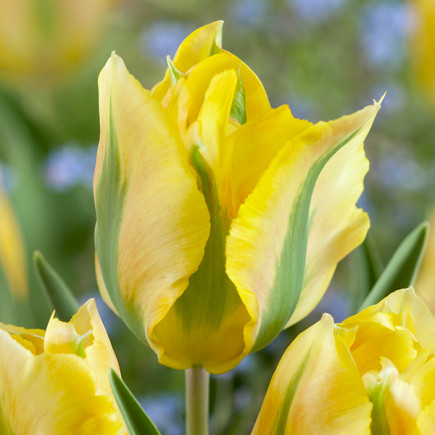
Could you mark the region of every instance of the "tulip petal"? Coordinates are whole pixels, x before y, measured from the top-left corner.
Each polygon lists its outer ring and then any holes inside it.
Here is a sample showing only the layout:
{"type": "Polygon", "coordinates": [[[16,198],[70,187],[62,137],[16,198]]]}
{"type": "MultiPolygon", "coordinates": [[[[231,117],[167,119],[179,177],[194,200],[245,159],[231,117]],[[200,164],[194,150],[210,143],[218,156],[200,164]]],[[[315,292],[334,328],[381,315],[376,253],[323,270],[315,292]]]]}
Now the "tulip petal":
{"type": "Polygon", "coordinates": [[[195,175],[189,164],[187,151],[160,104],[128,72],[122,60],[117,55],[112,55],[99,77],[101,134],[94,180],[94,188],[97,219],[96,234],[96,248],[102,275],[107,292],[117,312],[137,335],[144,340],[152,327],[164,317],[175,301],[185,291],[190,276],[197,270],[202,258],[210,227],[207,207],[204,198],[198,189],[195,175]]]}
{"type": "Polygon", "coordinates": [[[114,403],[108,380],[109,367],[119,369],[106,333],[96,310],[95,302],[91,300],[82,307],[70,323],[64,323],[52,318],[45,336],[44,349],[40,346],[44,331],[36,331],[7,326],[0,328],[0,381],[2,393],[0,400],[0,433],[30,433],[38,435],[49,434],[92,434],[96,433],[113,434],[126,434],[122,421],[114,403]],[[75,334],[79,335],[89,328],[91,331],[83,358],[68,349],[68,342],[75,334]],[[35,344],[34,349],[30,348],[29,344],[35,344]]]}
{"type": "Polygon", "coordinates": [[[298,318],[314,307],[326,289],[337,262],[362,240],[368,228],[367,219],[355,208],[356,192],[360,191],[361,178],[367,169],[363,153],[359,150],[381,105],[377,103],[351,115],[326,123],[319,123],[307,129],[281,149],[239,211],[238,215],[233,221],[227,241],[227,272],[237,289],[252,319],[246,330],[255,328],[254,351],[268,344],[291,320],[299,300],[303,308],[298,309],[298,318]],[[341,159],[340,152],[345,151],[348,147],[359,155],[351,162],[358,164],[333,173],[341,159]],[[349,179],[348,171],[352,171],[356,178],[352,183],[350,195],[340,192],[349,188],[338,180],[343,175],[345,181],[349,179]],[[327,186],[315,188],[319,174],[327,186]],[[338,206],[337,210],[322,201],[338,206]],[[309,288],[315,292],[314,296],[310,297],[309,288]],[[322,242],[327,244],[326,250],[321,247],[322,242]],[[323,176],[321,172],[324,167],[326,171],[323,176]],[[331,215],[322,216],[325,211],[331,215]],[[312,276],[317,271],[319,276],[312,276]]]}
{"type": "Polygon", "coordinates": [[[268,434],[272,435],[293,434],[347,434],[351,427],[354,434],[370,434],[370,418],[372,406],[368,399],[363,383],[345,343],[340,339],[340,334],[336,335],[332,317],[325,314],[320,321],[305,331],[296,338],[285,352],[272,378],[255,425],[252,434],[268,434]]]}
{"type": "Polygon", "coordinates": [[[282,147],[288,142],[288,138],[295,137],[312,124],[310,122],[294,118],[288,106],[280,106],[279,108],[270,110],[260,119],[244,124],[229,136],[225,144],[225,152],[222,164],[223,168],[224,200],[230,216],[235,217],[240,206],[252,191],[267,168],[282,147]]]}
{"type": "MultiPolygon", "coordinates": [[[[199,28],[190,34],[180,45],[176,53],[172,62],[176,69],[184,73],[197,64],[208,57],[221,48],[222,42],[222,31],[223,21],[216,21],[199,28]]],[[[170,78],[170,72],[168,67],[165,73],[164,79],[155,85],[151,91],[154,97],[160,100],[164,98],[171,85],[170,78]]]]}
{"type": "MultiPolygon", "coordinates": [[[[377,304],[369,307],[357,314],[345,320],[342,324],[347,327],[351,327],[359,324],[378,323],[391,329],[404,326],[410,330],[422,347],[430,350],[435,353],[435,337],[433,333],[435,329],[435,318],[426,305],[415,293],[414,289],[410,287],[411,288],[395,291],[377,304]]],[[[369,334],[375,333],[369,328],[365,335],[361,340],[367,340],[369,334]]]]}

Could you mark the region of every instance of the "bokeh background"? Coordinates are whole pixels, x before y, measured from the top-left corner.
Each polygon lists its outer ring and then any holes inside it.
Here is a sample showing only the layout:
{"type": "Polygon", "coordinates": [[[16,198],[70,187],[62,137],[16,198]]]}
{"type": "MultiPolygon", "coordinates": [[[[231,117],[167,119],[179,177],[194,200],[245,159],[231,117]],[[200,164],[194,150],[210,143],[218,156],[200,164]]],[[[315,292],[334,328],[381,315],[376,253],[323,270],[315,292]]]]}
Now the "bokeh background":
{"type": "MultiPolygon", "coordinates": [[[[0,143],[1,183],[13,206],[23,236],[28,269],[21,271],[28,283],[30,305],[24,303],[17,320],[22,326],[45,327],[52,309],[38,289],[31,263],[32,252],[39,248],[81,301],[95,297],[119,360],[124,379],[165,435],[183,434],[183,393],[184,374],[158,365],[155,355],[134,337],[101,301],[98,295],[94,272],[93,234],[95,219],[92,191],[92,179],[99,133],[97,82],[98,74],[113,49],[123,57],[130,71],[148,88],[162,78],[166,65],[165,56],[174,54],[179,43],[197,27],[218,19],[225,19],[223,45],[242,59],[260,76],[273,106],[288,104],[296,116],[314,121],[332,119],[356,110],[387,93],[382,109],[366,142],[366,151],[371,164],[360,205],[370,214],[372,225],[370,236],[384,265],[406,234],[429,215],[435,204],[435,29],[435,7],[432,0],[184,0],[0,0],[0,143]]],[[[218,434],[249,434],[274,368],[283,352],[297,332],[320,318],[321,312],[328,311],[340,322],[354,307],[354,297],[359,288],[356,252],[342,262],[327,294],[317,310],[299,325],[284,332],[264,350],[248,357],[240,366],[227,374],[211,378],[211,432],[218,434]]]]}

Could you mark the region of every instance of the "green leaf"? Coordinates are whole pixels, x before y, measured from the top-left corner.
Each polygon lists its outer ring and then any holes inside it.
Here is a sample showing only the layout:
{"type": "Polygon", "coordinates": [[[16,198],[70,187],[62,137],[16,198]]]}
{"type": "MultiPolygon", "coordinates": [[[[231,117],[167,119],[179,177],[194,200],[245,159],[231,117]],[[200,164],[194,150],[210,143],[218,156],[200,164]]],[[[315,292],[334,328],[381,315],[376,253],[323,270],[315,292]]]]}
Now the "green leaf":
{"type": "Polygon", "coordinates": [[[390,293],[396,290],[408,287],[414,283],[416,277],[421,263],[423,251],[427,235],[428,226],[428,222],[423,222],[406,237],[399,246],[387,266],[362,304],[360,310],[377,303],[390,293]]]}
{"type": "Polygon", "coordinates": [[[109,374],[110,384],[119,408],[129,431],[130,435],[160,435],[160,432],[146,413],[142,408],[137,400],[123,381],[115,371],[111,369],[109,374]]]}
{"type": "Polygon", "coordinates": [[[57,317],[61,320],[65,322],[69,321],[74,314],[78,311],[79,305],[72,293],[62,279],[48,263],[40,252],[36,251],[33,258],[35,271],[40,287],[43,290],[56,311],[57,317]]]}
{"type": "Polygon", "coordinates": [[[373,287],[376,283],[382,273],[383,267],[378,250],[373,238],[369,232],[363,244],[355,250],[353,254],[350,258],[351,262],[351,282],[348,283],[352,291],[352,312],[356,312],[373,287]]]}

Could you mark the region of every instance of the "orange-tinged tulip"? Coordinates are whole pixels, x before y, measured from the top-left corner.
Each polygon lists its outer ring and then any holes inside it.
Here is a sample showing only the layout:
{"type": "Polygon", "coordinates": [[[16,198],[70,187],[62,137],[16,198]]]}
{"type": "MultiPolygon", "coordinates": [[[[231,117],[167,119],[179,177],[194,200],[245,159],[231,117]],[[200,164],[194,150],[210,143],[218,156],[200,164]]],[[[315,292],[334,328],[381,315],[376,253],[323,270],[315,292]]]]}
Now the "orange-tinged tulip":
{"type": "Polygon", "coordinates": [[[435,433],[435,318],[411,288],[394,292],[376,305],[372,306],[336,325],[330,315],[325,314],[320,321],[299,335],[285,352],[273,376],[252,434],[348,434],[430,434],[435,433]]]}
{"type": "Polygon", "coordinates": [[[35,85],[39,86],[51,83],[69,74],[85,60],[92,52],[101,35],[102,31],[107,24],[108,16],[117,0],[19,0],[0,0],[0,76],[10,81],[35,85]]]}
{"type": "Polygon", "coordinates": [[[108,337],[97,311],[95,301],[91,299],[81,307],[75,316],[67,323],[62,322],[52,316],[45,331],[26,329],[10,325],[0,324],[0,434],[32,434],[39,435],[62,434],[128,434],[117,407],[109,383],[109,371],[111,367],[119,373],[119,368],[108,337]]]}
{"type": "Polygon", "coordinates": [[[271,108],[261,82],[241,60],[221,48],[221,21],[197,29],[181,44],[162,81],[150,91],[144,89],[129,73],[121,58],[113,54],[102,71],[99,80],[101,133],[94,180],[94,190],[97,220],[96,241],[98,280],[104,298],[136,334],[153,348],[162,364],[179,369],[201,366],[211,373],[222,373],[234,367],[249,353],[266,345],[284,328],[306,316],[321,299],[340,260],[363,241],[369,226],[368,216],[355,205],[363,189],[363,178],[369,167],[363,149],[363,142],[380,107],[379,102],[334,121],[315,124],[294,118],[288,106],[271,108]]]}

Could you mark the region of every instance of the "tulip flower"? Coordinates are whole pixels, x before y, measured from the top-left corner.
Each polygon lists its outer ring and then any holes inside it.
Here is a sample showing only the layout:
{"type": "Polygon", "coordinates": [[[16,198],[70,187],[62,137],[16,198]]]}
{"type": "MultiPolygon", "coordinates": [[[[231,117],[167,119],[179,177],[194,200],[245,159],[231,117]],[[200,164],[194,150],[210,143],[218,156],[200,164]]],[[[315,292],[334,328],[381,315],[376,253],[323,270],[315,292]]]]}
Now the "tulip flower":
{"type": "Polygon", "coordinates": [[[24,246],[20,230],[11,206],[7,198],[6,193],[0,184],[0,285],[7,287],[13,295],[20,299],[26,298],[28,291],[27,284],[25,255],[24,250],[24,246]]]}
{"type": "Polygon", "coordinates": [[[430,222],[429,235],[420,271],[417,277],[415,285],[416,289],[426,301],[431,310],[435,313],[435,261],[435,212],[433,212],[430,218],[430,222]]]}
{"type": "Polygon", "coordinates": [[[0,323],[0,383],[1,387],[0,410],[0,433],[5,434],[127,434],[121,415],[116,406],[109,382],[109,368],[120,371],[108,337],[97,311],[95,301],[91,299],[81,307],[69,323],[62,322],[52,316],[46,330],[33,330],[0,323]]]}
{"type": "Polygon", "coordinates": [[[222,373],[234,367],[249,353],[264,347],[283,329],[297,322],[311,311],[322,297],[340,260],[363,241],[369,226],[368,216],[355,205],[363,189],[363,178],[369,167],[362,147],[379,107],[379,102],[335,121],[314,123],[294,118],[288,106],[271,108],[263,87],[257,76],[237,57],[221,48],[221,21],[197,29],[181,44],[162,81],[150,91],[145,89],[130,74],[121,58],[113,53],[99,76],[101,133],[94,179],[98,281],[103,297],[133,331],[157,353],[160,363],[179,369],[201,366],[211,373],[222,373]]]}
{"type": "Polygon", "coordinates": [[[0,0],[0,76],[13,82],[25,82],[39,86],[50,83],[68,74],[76,67],[89,57],[101,35],[102,31],[107,24],[108,16],[116,0],[69,0],[55,1],[23,0],[19,1],[9,0],[0,0]]]}
{"type": "Polygon", "coordinates": [[[429,434],[435,432],[435,318],[421,299],[410,288],[394,292],[377,304],[372,306],[336,325],[330,315],[324,314],[321,320],[298,336],[285,352],[272,378],[252,434],[306,434],[311,433],[334,434],[344,433],[367,434],[429,434]]]}
{"type": "Polygon", "coordinates": [[[431,0],[412,0],[414,24],[411,45],[411,53],[414,67],[416,82],[421,91],[423,96],[435,107],[435,59],[433,55],[435,48],[435,3],[431,0]]]}

